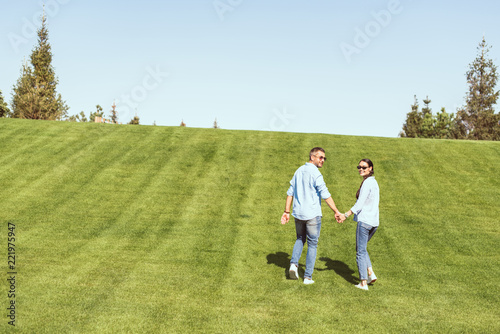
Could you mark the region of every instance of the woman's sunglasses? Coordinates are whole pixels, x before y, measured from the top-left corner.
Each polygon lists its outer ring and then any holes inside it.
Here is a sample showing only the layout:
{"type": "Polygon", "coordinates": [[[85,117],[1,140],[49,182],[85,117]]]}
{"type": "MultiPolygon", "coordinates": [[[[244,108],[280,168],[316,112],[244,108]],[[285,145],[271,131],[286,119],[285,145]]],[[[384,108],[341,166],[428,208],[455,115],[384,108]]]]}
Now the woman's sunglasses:
{"type": "Polygon", "coordinates": [[[366,166],[359,166],[358,164],[357,169],[361,169],[365,170],[370,167],[366,166]]]}

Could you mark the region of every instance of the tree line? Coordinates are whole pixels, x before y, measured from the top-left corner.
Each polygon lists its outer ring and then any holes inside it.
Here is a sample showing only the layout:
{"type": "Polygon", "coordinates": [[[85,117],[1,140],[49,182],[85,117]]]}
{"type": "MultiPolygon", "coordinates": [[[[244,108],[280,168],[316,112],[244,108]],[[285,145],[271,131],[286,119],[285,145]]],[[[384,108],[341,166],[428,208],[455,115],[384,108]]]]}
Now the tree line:
{"type": "MultiPolygon", "coordinates": [[[[496,113],[494,107],[499,96],[499,91],[495,89],[497,81],[497,67],[488,56],[490,49],[484,38],[478,46],[478,54],[475,60],[470,64],[466,75],[469,88],[465,98],[465,105],[457,109],[456,114],[446,112],[445,108],[441,108],[440,112],[433,114],[430,106],[431,100],[427,97],[423,101],[424,105],[421,110],[416,96],[399,136],[414,138],[461,139],[488,140],[500,140],[500,114],[496,113]]],[[[22,65],[20,76],[13,88],[10,110],[0,91],[0,117],[52,120],[63,120],[77,122],[94,122],[97,117],[103,117],[104,113],[101,105],[96,105],[96,111],[90,113],[88,118],[83,111],[76,115],[68,116],[67,112],[69,108],[56,89],[58,82],[52,63],[52,57],[51,46],[48,39],[48,33],[45,14],[42,14],[41,25],[37,32],[38,36],[38,43],[32,51],[29,64],[25,61],[22,65]]],[[[111,123],[117,123],[118,118],[114,103],[110,112],[111,123]]],[[[139,124],[139,118],[137,114],[128,124],[139,124]]],[[[218,128],[216,120],[213,128],[218,128]]]]}
{"type": "Polygon", "coordinates": [[[424,101],[424,106],[419,111],[419,104],[416,96],[399,137],[424,138],[452,139],[489,140],[500,140],[500,114],[496,113],[494,107],[499,96],[499,91],[495,89],[497,81],[497,67],[488,56],[490,49],[484,38],[478,46],[478,55],[470,65],[466,75],[469,88],[465,98],[465,105],[457,109],[456,114],[446,112],[444,107],[435,116],[429,106],[431,101],[427,96],[424,101]]]}
{"type": "MultiPolygon", "coordinates": [[[[67,116],[69,108],[56,89],[58,82],[52,62],[52,54],[48,36],[48,31],[45,13],[43,13],[41,19],[41,26],[37,31],[38,39],[38,43],[32,51],[30,58],[30,62],[24,61],[22,65],[20,76],[13,88],[11,104],[11,109],[6,103],[0,89],[0,117],[49,120],[63,120],[75,122],[94,122],[97,116],[103,118],[104,112],[100,105],[96,105],[96,112],[90,112],[88,119],[83,111],[76,115],[67,116]]],[[[110,114],[110,123],[117,123],[118,121],[116,106],[113,104],[110,114]]],[[[139,117],[135,116],[128,124],[139,124],[139,117]]]]}

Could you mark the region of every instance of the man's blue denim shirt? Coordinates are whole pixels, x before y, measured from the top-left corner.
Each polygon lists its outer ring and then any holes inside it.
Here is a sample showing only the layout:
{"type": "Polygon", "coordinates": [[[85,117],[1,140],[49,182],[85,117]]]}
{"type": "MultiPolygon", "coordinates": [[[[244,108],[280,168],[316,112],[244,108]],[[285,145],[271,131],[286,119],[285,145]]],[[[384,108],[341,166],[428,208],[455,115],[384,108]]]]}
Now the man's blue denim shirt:
{"type": "Polygon", "coordinates": [[[306,164],[298,168],[290,182],[290,186],[287,192],[287,196],[293,196],[293,209],[292,216],[301,220],[309,220],[322,215],[321,206],[321,199],[328,199],[331,195],[328,190],[322,175],[319,170],[314,164],[307,162],[306,164]]]}

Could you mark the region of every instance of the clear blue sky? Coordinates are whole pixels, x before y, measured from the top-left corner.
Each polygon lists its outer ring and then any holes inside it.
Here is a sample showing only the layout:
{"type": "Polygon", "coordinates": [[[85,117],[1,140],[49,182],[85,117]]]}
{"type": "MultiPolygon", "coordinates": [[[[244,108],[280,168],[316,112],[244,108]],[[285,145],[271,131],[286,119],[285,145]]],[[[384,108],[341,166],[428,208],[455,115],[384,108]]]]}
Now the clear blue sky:
{"type": "MultiPolygon", "coordinates": [[[[396,137],[400,131],[416,94],[420,102],[428,95],[435,114],[443,107],[450,113],[463,104],[467,88],[465,73],[476,56],[478,45],[484,35],[491,48],[489,56],[500,66],[500,1],[437,1],[385,0],[381,1],[285,0],[149,0],[142,1],[46,0],[46,12],[54,65],[59,81],[58,90],[70,108],[69,114],[94,111],[99,103],[108,115],[115,100],[120,122],[128,122],[137,113],[142,124],[176,126],[183,120],[190,127],[211,127],[216,117],[221,128],[396,137]]],[[[0,53],[0,89],[10,103],[13,86],[19,76],[23,59],[28,59],[37,41],[33,26],[39,27],[42,0],[30,1],[2,1],[0,53]]]]}

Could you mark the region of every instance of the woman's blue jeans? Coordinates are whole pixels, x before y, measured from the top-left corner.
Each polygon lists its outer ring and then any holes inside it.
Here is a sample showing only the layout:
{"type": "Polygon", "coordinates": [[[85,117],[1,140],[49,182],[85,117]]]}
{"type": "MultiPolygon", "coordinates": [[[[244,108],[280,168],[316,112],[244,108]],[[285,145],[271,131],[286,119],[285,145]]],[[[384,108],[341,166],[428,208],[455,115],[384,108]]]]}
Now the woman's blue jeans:
{"type": "Polygon", "coordinates": [[[307,242],[306,266],[304,278],[311,278],[314,268],[317,251],[317,246],[321,228],[321,217],[319,216],[310,220],[303,220],[295,219],[296,234],[297,238],[293,248],[292,256],[290,264],[298,265],[303,249],[304,245],[307,242]]]}
{"type": "Polygon", "coordinates": [[[369,255],[367,251],[367,243],[372,237],[375,233],[378,227],[374,227],[363,223],[358,221],[356,232],[356,258],[359,274],[360,280],[367,280],[368,276],[367,269],[372,266],[369,255]]]}

